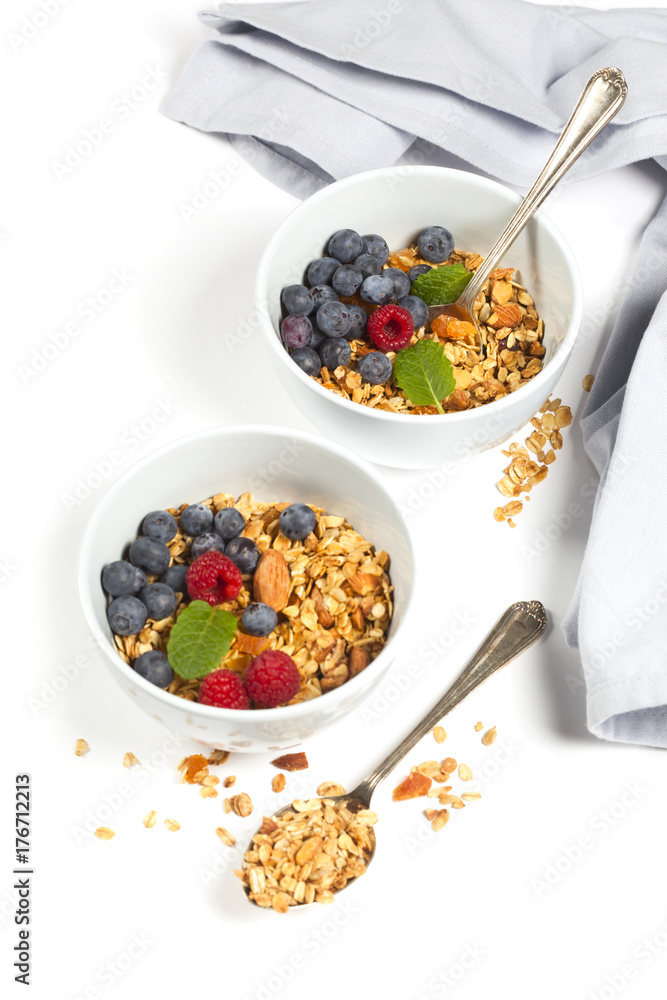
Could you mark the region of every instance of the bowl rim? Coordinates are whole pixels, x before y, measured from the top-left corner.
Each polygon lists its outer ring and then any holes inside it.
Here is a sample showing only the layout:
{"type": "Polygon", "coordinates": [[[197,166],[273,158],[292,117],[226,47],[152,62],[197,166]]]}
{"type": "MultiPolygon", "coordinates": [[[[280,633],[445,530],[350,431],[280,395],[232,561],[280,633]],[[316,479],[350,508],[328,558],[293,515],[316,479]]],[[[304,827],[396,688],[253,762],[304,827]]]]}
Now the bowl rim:
{"type": "Polygon", "coordinates": [[[86,622],[100,649],[115,668],[130,681],[168,707],[189,714],[219,722],[237,720],[240,725],[282,719],[298,719],[311,713],[322,699],[350,689],[349,684],[358,687],[372,675],[380,675],[391,663],[386,662],[398,637],[405,634],[415,607],[417,560],[412,536],[388,485],[371,465],[348,449],[317,434],[284,426],[248,424],[235,427],[213,427],[180,436],[149,452],[124,471],[109,487],[98,501],[86,524],[80,540],[77,562],[78,592],[86,622]],[[91,548],[106,511],[136,474],[164,456],[196,441],[226,437],[250,437],[259,435],[266,437],[284,437],[297,438],[347,461],[368,477],[385,496],[391,506],[397,524],[403,528],[404,539],[412,566],[412,577],[402,621],[380,652],[364,671],[323,695],[291,706],[261,709],[232,709],[203,705],[183,699],[151,683],[136,673],[119,655],[108,636],[100,630],[91,593],[87,584],[88,569],[91,565],[91,548]]]}
{"type": "MultiPolygon", "coordinates": [[[[287,365],[289,356],[280,342],[279,336],[268,314],[268,273],[285,226],[294,222],[331,196],[332,189],[338,192],[355,186],[360,179],[380,181],[400,173],[406,167],[392,166],[357,173],[327,185],[304,200],[287,215],[267,244],[260,259],[255,282],[255,300],[261,328],[275,354],[287,365]]],[[[550,373],[556,360],[562,369],[570,355],[578,333],[583,312],[583,287],[579,268],[567,242],[558,227],[539,209],[532,218],[554,238],[562,251],[572,284],[573,302],[571,319],[566,332],[555,354],[534,378],[521,388],[531,387],[534,391],[551,377],[550,373]]],[[[415,422],[415,414],[394,413],[359,404],[338,395],[327,389],[305,373],[293,362],[287,366],[291,374],[316,394],[351,413],[363,414],[373,420],[403,423],[406,419],[415,422]]],[[[410,166],[410,171],[418,176],[465,177],[466,182],[516,199],[516,206],[523,197],[501,182],[462,169],[422,165],[410,166]]],[[[516,405],[514,400],[515,392],[472,409],[441,414],[427,414],[429,422],[446,420],[448,425],[471,423],[489,410],[498,415],[516,405]]]]}

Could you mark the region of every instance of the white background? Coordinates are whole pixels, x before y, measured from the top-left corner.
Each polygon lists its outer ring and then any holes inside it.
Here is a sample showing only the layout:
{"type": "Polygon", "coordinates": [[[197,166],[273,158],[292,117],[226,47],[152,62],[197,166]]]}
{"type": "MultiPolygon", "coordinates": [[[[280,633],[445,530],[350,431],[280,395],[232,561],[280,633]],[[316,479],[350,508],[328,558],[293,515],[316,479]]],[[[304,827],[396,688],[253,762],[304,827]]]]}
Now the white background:
{"type": "MultiPolygon", "coordinates": [[[[419,801],[396,804],[389,797],[404,767],[376,793],[378,852],[369,875],[333,905],[279,916],[249,907],[231,871],[260,815],[274,807],[269,758],[235,756],[219,773],[239,775],[235,791],[248,791],[257,807],[249,820],[223,816],[221,803],[179,784],[174,764],[195,745],[173,745],[160,725],[129,704],[90,643],[76,591],[77,546],[87,519],[111,480],[140,456],[178,435],[219,424],[265,422],[312,428],[274,377],[257,332],[231,350],[225,339],[252,315],[254,273],[264,243],[297,201],[254,173],[224,142],[161,118],[158,109],[194,47],[209,34],[195,17],[197,5],[169,0],[104,4],[72,0],[16,52],[8,39],[39,6],[25,0],[4,4],[2,16],[4,127],[0,256],[3,278],[5,444],[1,566],[5,733],[0,881],[1,976],[15,996],[26,995],[13,978],[13,775],[29,771],[33,784],[33,996],[55,1000],[78,997],[301,997],[475,998],[485,996],[653,1000],[664,995],[667,943],[664,756],[660,751],[599,742],[587,733],[578,657],[567,648],[559,628],[576,581],[590,516],[594,475],[574,423],[546,483],[535,491],[514,531],[492,519],[504,456],[491,451],[427,494],[423,473],[385,472],[404,507],[424,562],[413,644],[367,705],[307,743],[310,770],[287,779],[294,794],[309,793],[324,778],[354,786],[441,694],[503,609],[515,599],[542,599],[553,621],[549,637],[477,692],[448,719],[445,751],[481,773],[482,800],[453,815],[447,829],[432,836],[419,801]],[[92,154],[59,180],[53,165],[104,117],[113,127],[92,154]],[[75,320],[79,331],[39,372],[25,373],[49,339],[75,320]],[[111,474],[74,506],[64,500],[116,450],[122,456],[111,474]],[[80,303],[104,290],[116,270],[128,284],[88,323],[80,303]],[[223,171],[221,189],[187,222],[184,217],[213,171],[223,171]],[[476,720],[499,727],[496,746],[485,749],[473,729],[476,720]],[[213,832],[223,822],[239,837],[240,849],[228,853],[213,832]],[[132,110],[120,111],[126,94],[143,82],[152,87],[132,110]],[[102,822],[117,831],[107,844],[82,831],[102,822]],[[129,749],[140,758],[143,768],[127,772],[120,762],[129,749]],[[159,825],[147,831],[140,822],[149,808],[158,810],[159,825]],[[78,736],[92,749],[82,760],[72,753],[78,736]],[[165,816],[182,823],[178,834],[164,829],[165,816]]],[[[665,173],[649,163],[559,190],[546,208],[579,260],[585,288],[587,325],[557,392],[577,415],[583,406],[582,377],[596,370],[642,230],[665,193],[665,173]]],[[[437,755],[430,736],[406,764],[437,755]]]]}

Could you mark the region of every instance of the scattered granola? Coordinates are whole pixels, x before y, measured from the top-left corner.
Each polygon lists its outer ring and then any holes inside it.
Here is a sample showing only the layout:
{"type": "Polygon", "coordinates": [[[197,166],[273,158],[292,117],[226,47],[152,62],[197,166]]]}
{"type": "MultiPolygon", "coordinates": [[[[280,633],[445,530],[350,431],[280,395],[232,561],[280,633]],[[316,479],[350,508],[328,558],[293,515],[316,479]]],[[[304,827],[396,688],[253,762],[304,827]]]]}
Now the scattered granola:
{"type": "Polygon", "coordinates": [[[217,765],[225,763],[230,757],[229,751],[227,751],[216,749],[210,755],[207,760],[208,765],[217,765]]]}
{"type": "MultiPolygon", "coordinates": [[[[562,448],[563,440],[561,430],[572,422],[572,414],[570,408],[562,405],[562,400],[558,398],[554,400],[548,399],[531,421],[532,431],[525,439],[525,446],[513,442],[501,453],[510,459],[510,463],[504,470],[505,475],[497,484],[498,491],[506,497],[518,497],[522,493],[528,494],[532,489],[546,478],[549,466],[555,461],[556,452],[562,448]]],[[[513,518],[523,510],[523,503],[519,500],[513,499],[503,507],[496,507],[493,514],[495,520],[501,522],[506,520],[511,528],[516,526],[513,518]]]]}
{"type": "Polygon", "coordinates": [[[431,825],[433,830],[437,832],[445,826],[449,819],[449,814],[448,810],[443,808],[435,812],[431,819],[431,825]]]}
{"type": "Polygon", "coordinates": [[[446,730],[441,726],[436,726],[433,730],[433,736],[437,744],[443,744],[447,736],[446,730]]]}
{"type": "Polygon", "coordinates": [[[497,729],[494,725],[493,727],[486,731],[483,736],[481,742],[486,746],[492,745],[496,738],[497,734],[497,729]]]}
{"type": "Polygon", "coordinates": [[[246,793],[241,793],[231,797],[230,801],[233,812],[242,817],[248,817],[252,812],[254,807],[250,796],[246,793]]]}
{"type": "Polygon", "coordinates": [[[143,825],[147,828],[152,828],[156,825],[157,817],[157,813],[155,810],[151,810],[143,819],[143,825]]]}
{"type": "Polygon", "coordinates": [[[220,839],[228,846],[234,846],[236,842],[234,837],[226,828],[222,827],[217,827],[215,832],[220,839]]]}
{"type": "Polygon", "coordinates": [[[593,386],[595,378],[594,374],[587,374],[583,379],[582,384],[583,391],[590,392],[593,386]]]}
{"type": "Polygon", "coordinates": [[[140,765],[139,759],[131,752],[126,752],[123,759],[123,765],[127,768],[135,766],[140,765]]]}
{"type": "Polygon", "coordinates": [[[229,788],[233,786],[237,780],[235,775],[229,775],[224,779],[223,784],[225,788],[229,788]]]}
{"type": "Polygon", "coordinates": [[[86,754],[90,749],[88,744],[85,739],[77,739],[75,745],[75,754],[80,757],[86,754]]]}
{"type": "Polygon", "coordinates": [[[395,788],[392,794],[393,801],[401,801],[426,795],[431,787],[432,779],[418,770],[414,770],[395,788]]]}
{"type": "Polygon", "coordinates": [[[364,873],[375,844],[373,827],[378,817],[372,810],[362,809],[353,813],[346,805],[326,798],[316,798],[308,801],[294,800],[291,809],[274,818],[265,818],[244,856],[243,867],[234,873],[244,884],[250,899],[260,906],[283,914],[292,906],[311,902],[332,903],[336,892],[364,873]]]}
{"type": "Polygon", "coordinates": [[[480,732],[483,727],[483,724],[480,720],[475,724],[474,728],[476,732],[480,732]]]}
{"type": "Polygon", "coordinates": [[[467,764],[461,763],[458,768],[458,772],[459,778],[463,781],[470,781],[473,777],[473,773],[471,768],[467,764]]]}
{"type": "Polygon", "coordinates": [[[163,821],[165,826],[169,831],[174,832],[180,830],[180,823],[172,819],[167,818],[163,821]]]}
{"type": "Polygon", "coordinates": [[[99,839],[105,841],[111,840],[115,836],[115,832],[107,827],[99,827],[94,831],[94,835],[99,839]]]}
{"type": "Polygon", "coordinates": [[[279,793],[283,791],[286,785],[286,779],[284,774],[280,773],[273,777],[271,784],[273,792],[279,793]]]}
{"type": "Polygon", "coordinates": [[[203,780],[209,776],[208,763],[207,758],[200,754],[194,754],[186,757],[181,760],[177,766],[180,776],[181,783],[198,784],[203,783],[203,780]]]}
{"type": "Polygon", "coordinates": [[[270,762],[277,768],[290,772],[307,769],[309,765],[305,752],[296,752],[298,753],[286,754],[270,762]]]}

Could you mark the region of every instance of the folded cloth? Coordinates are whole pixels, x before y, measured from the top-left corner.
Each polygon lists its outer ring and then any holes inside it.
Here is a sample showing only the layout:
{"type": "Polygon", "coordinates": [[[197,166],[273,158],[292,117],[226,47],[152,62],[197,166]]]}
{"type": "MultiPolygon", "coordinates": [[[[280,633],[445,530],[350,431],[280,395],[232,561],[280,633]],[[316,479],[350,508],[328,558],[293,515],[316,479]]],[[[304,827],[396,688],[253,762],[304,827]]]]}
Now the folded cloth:
{"type": "MultiPolygon", "coordinates": [[[[162,110],[167,116],[203,130],[225,134],[258,171],[303,198],[331,181],[367,169],[395,163],[416,144],[431,144],[502,180],[529,186],[545,161],[589,77],[600,67],[619,66],[628,80],[629,96],[615,119],[570,170],[564,182],[591,177],[610,169],[652,157],[667,170],[667,11],[645,9],[598,11],[571,6],[545,7],[514,0],[477,0],[470,4],[441,0],[320,0],[282,3],[225,3],[199,17],[218,34],[198,47],[162,110]]],[[[588,729],[602,738],[667,747],[667,535],[663,530],[661,483],[657,468],[667,440],[667,410],[664,405],[667,362],[667,201],[644,234],[636,269],[581,420],[585,445],[601,476],[592,525],[578,586],[563,627],[569,644],[579,648],[587,686],[588,729]]]]}

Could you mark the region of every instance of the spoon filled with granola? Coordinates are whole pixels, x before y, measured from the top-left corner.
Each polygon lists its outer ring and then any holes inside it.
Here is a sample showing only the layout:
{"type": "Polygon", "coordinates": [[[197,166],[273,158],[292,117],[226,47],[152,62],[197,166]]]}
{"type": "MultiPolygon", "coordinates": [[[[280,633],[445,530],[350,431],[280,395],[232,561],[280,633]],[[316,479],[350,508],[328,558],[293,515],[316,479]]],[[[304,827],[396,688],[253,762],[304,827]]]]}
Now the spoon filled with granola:
{"type": "Polygon", "coordinates": [[[331,902],[335,894],[365,873],[375,854],[376,840],[374,828],[378,816],[369,808],[374,790],[416,744],[425,735],[450,711],[486,679],[528,647],[541,635],[547,624],[546,610],[539,601],[516,602],[506,610],[452,686],[422,720],[384,760],[350,794],[331,782],[319,788],[322,797],[294,801],[263,821],[244,856],[243,867],[235,873],[243,883],[248,899],[256,905],[283,913],[295,906],[331,902]]]}
{"type": "MultiPolygon", "coordinates": [[[[446,322],[446,317],[470,323],[476,328],[482,355],[486,347],[485,331],[478,314],[484,302],[482,293],[488,279],[500,263],[501,259],[547,196],[592,141],[612,119],[624,103],[627,93],[627,84],[621,71],[616,68],[604,68],[595,72],[588,81],[575,108],[542,171],[490,251],[477,268],[456,300],[443,305],[447,297],[439,295],[438,285],[450,276],[447,269],[434,270],[422,278],[422,286],[431,281],[433,287],[427,300],[431,325],[446,322]]],[[[429,248],[431,255],[438,252],[437,242],[447,230],[437,233],[438,227],[433,227],[433,247],[429,248]]],[[[499,301],[495,311],[515,308],[499,301]]]]}

